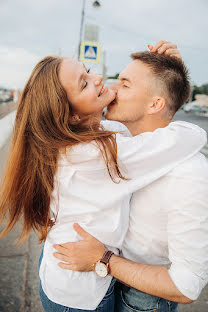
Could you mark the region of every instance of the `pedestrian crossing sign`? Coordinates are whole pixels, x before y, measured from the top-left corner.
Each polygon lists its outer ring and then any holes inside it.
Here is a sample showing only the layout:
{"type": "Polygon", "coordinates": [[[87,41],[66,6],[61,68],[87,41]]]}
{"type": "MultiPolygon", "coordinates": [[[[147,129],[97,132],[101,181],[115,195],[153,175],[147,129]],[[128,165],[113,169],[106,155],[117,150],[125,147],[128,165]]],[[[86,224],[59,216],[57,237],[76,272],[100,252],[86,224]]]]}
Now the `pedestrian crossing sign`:
{"type": "Polygon", "coordinates": [[[99,43],[94,42],[90,42],[86,41],[88,42],[81,42],[80,53],[80,61],[84,62],[99,63],[100,59],[100,52],[101,48],[99,43]]]}

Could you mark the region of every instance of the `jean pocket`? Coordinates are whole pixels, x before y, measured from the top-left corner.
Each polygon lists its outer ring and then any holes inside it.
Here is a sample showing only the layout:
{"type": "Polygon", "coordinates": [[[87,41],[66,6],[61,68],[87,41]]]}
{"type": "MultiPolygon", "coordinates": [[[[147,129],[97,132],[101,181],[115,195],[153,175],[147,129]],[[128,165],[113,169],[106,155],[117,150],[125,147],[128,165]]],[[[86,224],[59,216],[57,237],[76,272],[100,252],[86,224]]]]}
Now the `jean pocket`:
{"type": "Polygon", "coordinates": [[[156,312],[158,311],[159,303],[160,298],[149,295],[145,293],[143,293],[131,288],[130,287],[128,291],[125,291],[121,290],[121,299],[124,305],[129,308],[130,311],[139,312],[156,312]]]}
{"type": "Polygon", "coordinates": [[[114,286],[108,291],[110,292],[107,292],[103,299],[103,300],[107,299],[113,294],[114,290],[114,286]]]}
{"type": "Polygon", "coordinates": [[[111,283],[103,299],[103,300],[107,299],[113,294],[115,285],[116,279],[112,279],[111,283]]]}

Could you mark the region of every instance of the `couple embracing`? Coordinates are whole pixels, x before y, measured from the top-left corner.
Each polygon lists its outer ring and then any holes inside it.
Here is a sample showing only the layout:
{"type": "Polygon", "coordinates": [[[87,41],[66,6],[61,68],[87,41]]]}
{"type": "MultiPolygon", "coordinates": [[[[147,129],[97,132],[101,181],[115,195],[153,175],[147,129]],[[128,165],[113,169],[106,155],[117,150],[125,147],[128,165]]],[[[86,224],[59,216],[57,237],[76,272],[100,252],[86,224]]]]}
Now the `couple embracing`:
{"type": "Polygon", "coordinates": [[[105,88],[102,77],[89,71],[83,64],[68,58],[46,57],[36,65],[23,91],[18,107],[10,155],[1,190],[0,212],[2,221],[9,211],[9,221],[1,237],[7,234],[21,217],[24,223],[20,241],[24,243],[33,228],[44,245],[39,262],[40,286],[40,296],[45,311],[161,311],[177,311],[177,303],[189,303],[196,300],[208,280],[208,212],[206,198],[208,187],[208,165],[206,159],[199,152],[206,142],[206,133],[195,125],[181,121],[172,122],[173,115],[188,100],[190,89],[188,73],[175,44],[161,41],[150,47],[150,51],[131,54],[132,61],[120,74],[118,82],[110,88],[105,88]],[[102,111],[107,106],[106,121],[101,121],[102,111]]]}

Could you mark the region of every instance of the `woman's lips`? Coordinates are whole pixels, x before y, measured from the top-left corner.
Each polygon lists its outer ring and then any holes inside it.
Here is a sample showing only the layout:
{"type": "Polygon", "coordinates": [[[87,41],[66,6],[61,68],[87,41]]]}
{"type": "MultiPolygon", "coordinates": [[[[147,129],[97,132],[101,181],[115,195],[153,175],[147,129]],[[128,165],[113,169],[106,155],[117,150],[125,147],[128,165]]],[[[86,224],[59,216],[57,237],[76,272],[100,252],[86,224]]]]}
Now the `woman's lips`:
{"type": "Polygon", "coordinates": [[[102,95],[107,93],[108,92],[108,88],[106,87],[101,95],[102,97],[102,95]]]}
{"type": "Polygon", "coordinates": [[[103,85],[102,86],[98,96],[99,97],[108,92],[108,88],[103,85]]]}

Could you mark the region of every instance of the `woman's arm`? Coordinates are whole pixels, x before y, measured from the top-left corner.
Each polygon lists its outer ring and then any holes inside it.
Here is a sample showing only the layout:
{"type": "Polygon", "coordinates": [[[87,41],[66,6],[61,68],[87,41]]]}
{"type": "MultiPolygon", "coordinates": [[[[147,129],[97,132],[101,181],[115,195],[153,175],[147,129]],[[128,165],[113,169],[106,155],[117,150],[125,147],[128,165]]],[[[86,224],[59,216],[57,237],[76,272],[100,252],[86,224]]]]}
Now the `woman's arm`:
{"type": "Polygon", "coordinates": [[[119,165],[125,169],[124,173],[126,177],[131,178],[127,183],[130,193],[135,191],[149,184],[167,173],[180,163],[190,158],[198,152],[200,151],[207,141],[207,136],[205,131],[196,125],[182,121],[171,122],[167,127],[157,129],[153,132],[148,132],[132,137],[125,137],[117,133],[118,157],[120,161],[119,165]]]}

